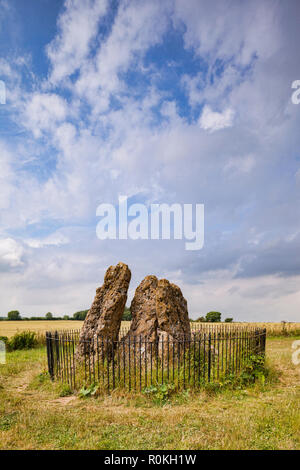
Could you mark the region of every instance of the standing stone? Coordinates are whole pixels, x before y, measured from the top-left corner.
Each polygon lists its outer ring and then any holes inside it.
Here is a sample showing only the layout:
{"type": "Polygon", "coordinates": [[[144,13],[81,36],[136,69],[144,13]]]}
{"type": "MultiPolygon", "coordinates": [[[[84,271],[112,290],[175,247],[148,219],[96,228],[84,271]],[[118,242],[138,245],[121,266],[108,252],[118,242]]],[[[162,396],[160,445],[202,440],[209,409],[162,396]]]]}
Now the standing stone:
{"type": "Polygon", "coordinates": [[[137,337],[141,336],[149,341],[155,341],[160,338],[166,339],[168,335],[170,340],[178,340],[190,337],[190,324],[188,316],[187,303],[179,287],[165,279],[158,280],[155,276],[146,276],[137,288],[130,308],[132,316],[132,321],[130,329],[125,339],[129,337],[137,337]]]}
{"type": "Polygon", "coordinates": [[[82,327],[79,340],[79,345],[77,354],[80,358],[84,353],[86,343],[86,351],[90,351],[89,341],[96,340],[97,336],[102,337],[104,341],[109,340],[116,341],[118,338],[121,321],[127,298],[127,293],[131,277],[131,273],[127,265],[123,263],[119,263],[115,266],[110,266],[106,272],[103,285],[96,289],[96,295],[82,327]]]}
{"type": "Polygon", "coordinates": [[[129,331],[125,339],[126,340],[130,337],[137,337],[141,336],[150,341],[155,341],[157,337],[157,327],[156,302],[156,291],[158,283],[156,276],[150,275],[151,276],[146,276],[136,289],[134,297],[131,303],[130,309],[132,317],[131,326],[129,331]]]}
{"type": "Polygon", "coordinates": [[[168,335],[175,340],[179,340],[184,337],[189,338],[191,333],[187,307],[187,302],[182,293],[180,288],[176,285],[171,283],[165,279],[160,279],[158,283],[156,291],[156,311],[158,326],[158,333],[159,337],[164,332],[164,336],[168,335]]]}

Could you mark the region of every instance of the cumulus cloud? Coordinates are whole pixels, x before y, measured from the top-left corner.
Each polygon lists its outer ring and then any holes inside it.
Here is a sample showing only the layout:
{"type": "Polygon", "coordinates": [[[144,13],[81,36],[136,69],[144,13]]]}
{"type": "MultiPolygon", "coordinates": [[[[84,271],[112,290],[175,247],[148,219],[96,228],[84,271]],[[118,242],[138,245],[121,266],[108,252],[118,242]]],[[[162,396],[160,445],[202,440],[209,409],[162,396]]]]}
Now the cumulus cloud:
{"type": "Polygon", "coordinates": [[[40,239],[37,238],[25,240],[25,242],[29,247],[34,248],[42,248],[46,246],[60,246],[69,243],[69,239],[65,236],[62,234],[58,233],[54,233],[44,238],[40,238],[40,239]]]}
{"type": "Polygon", "coordinates": [[[66,0],[65,7],[63,12],[58,19],[58,33],[53,41],[47,46],[47,53],[51,62],[52,68],[50,76],[50,82],[55,84],[70,76],[77,70],[81,68],[82,63],[89,53],[89,48],[92,40],[97,35],[100,18],[106,13],[108,2],[105,0],[88,0],[84,2],[80,0],[66,0]]]}
{"type": "Polygon", "coordinates": [[[23,255],[23,249],[21,245],[15,240],[11,238],[4,238],[0,240],[0,271],[7,271],[12,269],[17,268],[23,265],[22,257],[23,255]]]}
{"type": "Polygon", "coordinates": [[[100,42],[100,46],[92,59],[83,63],[80,69],[80,75],[74,86],[78,96],[83,97],[91,103],[94,116],[108,110],[111,97],[120,99],[128,94],[127,87],[122,76],[132,65],[142,72],[141,62],[145,53],[150,47],[160,42],[168,26],[168,19],[169,1],[162,3],[157,0],[150,2],[120,2],[109,36],[100,42]]]}
{"type": "Polygon", "coordinates": [[[34,93],[25,104],[24,119],[24,124],[33,134],[36,138],[40,137],[43,132],[47,131],[54,130],[57,125],[65,120],[67,113],[67,104],[65,100],[56,94],[44,93],[34,93]]]}
{"type": "Polygon", "coordinates": [[[278,19],[276,6],[259,0],[254,0],[245,8],[244,2],[237,2],[233,3],[229,0],[215,0],[212,4],[206,0],[192,0],[185,4],[179,0],[175,0],[175,5],[173,17],[175,23],[184,24],[186,28],[184,34],[185,46],[194,48],[200,56],[209,57],[214,60],[218,57],[227,60],[233,57],[242,65],[247,64],[251,59],[253,55],[258,53],[262,59],[267,59],[278,46],[282,38],[281,33],[278,29],[278,19]]]}
{"type": "Polygon", "coordinates": [[[200,127],[211,132],[225,128],[233,126],[234,111],[231,109],[227,109],[222,112],[214,112],[209,106],[205,106],[200,117],[199,121],[200,127]]]}

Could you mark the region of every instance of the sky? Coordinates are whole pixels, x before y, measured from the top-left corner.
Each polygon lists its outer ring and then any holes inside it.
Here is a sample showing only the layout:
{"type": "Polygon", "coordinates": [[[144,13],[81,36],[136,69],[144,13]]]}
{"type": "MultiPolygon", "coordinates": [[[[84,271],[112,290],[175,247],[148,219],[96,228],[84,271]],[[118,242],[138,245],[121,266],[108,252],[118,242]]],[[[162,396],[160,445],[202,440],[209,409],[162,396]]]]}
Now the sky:
{"type": "Polygon", "coordinates": [[[128,305],[137,286],[146,275],[152,274],[178,284],[187,300],[190,318],[196,318],[213,309],[240,321],[300,321],[300,106],[292,102],[292,83],[300,78],[300,0],[279,1],[275,0],[163,0],[0,0],[0,78],[6,85],[6,103],[0,106],[0,316],[16,308],[25,316],[40,316],[49,311],[58,316],[89,308],[107,267],[120,261],[127,263],[132,271],[128,305]],[[100,240],[96,234],[98,204],[117,204],[120,195],[127,195],[129,203],[158,204],[205,204],[205,240],[202,250],[186,251],[184,240],[100,240]]]}

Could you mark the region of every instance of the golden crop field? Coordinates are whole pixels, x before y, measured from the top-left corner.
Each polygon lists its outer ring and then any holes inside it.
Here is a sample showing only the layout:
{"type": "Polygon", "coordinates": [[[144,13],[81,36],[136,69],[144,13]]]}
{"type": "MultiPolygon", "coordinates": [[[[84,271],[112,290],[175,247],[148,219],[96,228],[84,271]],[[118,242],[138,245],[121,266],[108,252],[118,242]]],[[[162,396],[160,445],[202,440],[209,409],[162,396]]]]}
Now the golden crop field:
{"type": "Polygon", "coordinates": [[[268,322],[264,323],[262,322],[260,323],[254,323],[259,327],[266,328],[267,330],[267,334],[272,335],[280,334],[285,333],[292,333],[299,334],[300,330],[300,322],[284,322],[276,323],[268,322]]]}
{"type": "MultiPolygon", "coordinates": [[[[34,331],[39,334],[43,334],[47,331],[64,330],[76,330],[81,328],[83,321],[63,320],[39,320],[35,321],[29,320],[24,320],[20,321],[0,321],[0,336],[12,337],[15,333],[23,331],[34,331]]],[[[122,327],[130,326],[130,322],[126,321],[122,321],[122,327]]]]}
{"type": "Polygon", "coordinates": [[[23,320],[25,321],[0,321],[0,336],[12,337],[15,333],[23,331],[34,331],[41,334],[47,332],[45,331],[63,330],[80,329],[83,323],[82,321],[59,320],[55,321],[49,321],[45,320],[37,321],[23,320]]]}
{"type": "MultiPolygon", "coordinates": [[[[201,326],[205,328],[207,326],[222,325],[229,328],[232,326],[250,326],[256,328],[266,328],[268,336],[289,335],[293,334],[298,335],[300,334],[300,322],[234,322],[232,323],[200,323],[201,326]]],[[[194,322],[193,325],[198,325],[198,323],[194,322]]]]}
{"type": "MultiPolygon", "coordinates": [[[[47,332],[45,331],[80,329],[83,323],[82,321],[59,320],[55,321],[49,321],[45,320],[37,321],[23,320],[25,321],[0,321],[0,336],[12,337],[15,333],[26,330],[34,331],[40,334],[47,332]]],[[[217,325],[221,324],[229,328],[230,326],[241,325],[262,328],[266,328],[268,336],[300,334],[300,322],[289,322],[285,323],[279,322],[235,322],[233,323],[200,323],[201,327],[217,325]]],[[[125,328],[130,326],[130,322],[123,321],[121,326],[125,328]]],[[[193,329],[198,327],[198,323],[193,322],[192,325],[193,329]]]]}

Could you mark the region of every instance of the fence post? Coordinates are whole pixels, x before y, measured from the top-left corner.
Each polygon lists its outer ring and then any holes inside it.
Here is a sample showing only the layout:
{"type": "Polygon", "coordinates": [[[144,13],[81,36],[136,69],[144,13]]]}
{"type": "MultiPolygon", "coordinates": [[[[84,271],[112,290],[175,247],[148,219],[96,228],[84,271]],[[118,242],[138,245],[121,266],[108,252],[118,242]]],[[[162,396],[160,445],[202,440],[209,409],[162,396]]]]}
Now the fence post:
{"type": "Polygon", "coordinates": [[[48,365],[48,369],[51,380],[54,380],[54,364],[53,351],[52,338],[52,334],[51,332],[47,332],[46,335],[47,351],[48,365]]]}
{"type": "Polygon", "coordinates": [[[255,332],[255,354],[259,354],[261,352],[260,349],[260,333],[258,329],[256,329],[255,332]]]}
{"type": "Polygon", "coordinates": [[[262,340],[262,350],[261,352],[263,356],[265,356],[266,346],[266,332],[267,332],[266,328],[263,329],[262,340]]]}
{"type": "Polygon", "coordinates": [[[55,343],[56,358],[57,366],[58,371],[60,371],[60,361],[59,344],[59,338],[58,331],[55,331],[54,339],[55,343]]]}
{"type": "Polygon", "coordinates": [[[211,332],[209,333],[208,350],[208,382],[210,382],[211,374],[211,332]]]}
{"type": "Polygon", "coordinates": [[[46,335],[46,343],[47,357],[48,371],[50,376],[50,356],[49,339],[49,333],[47,330],[46,335]]]}

